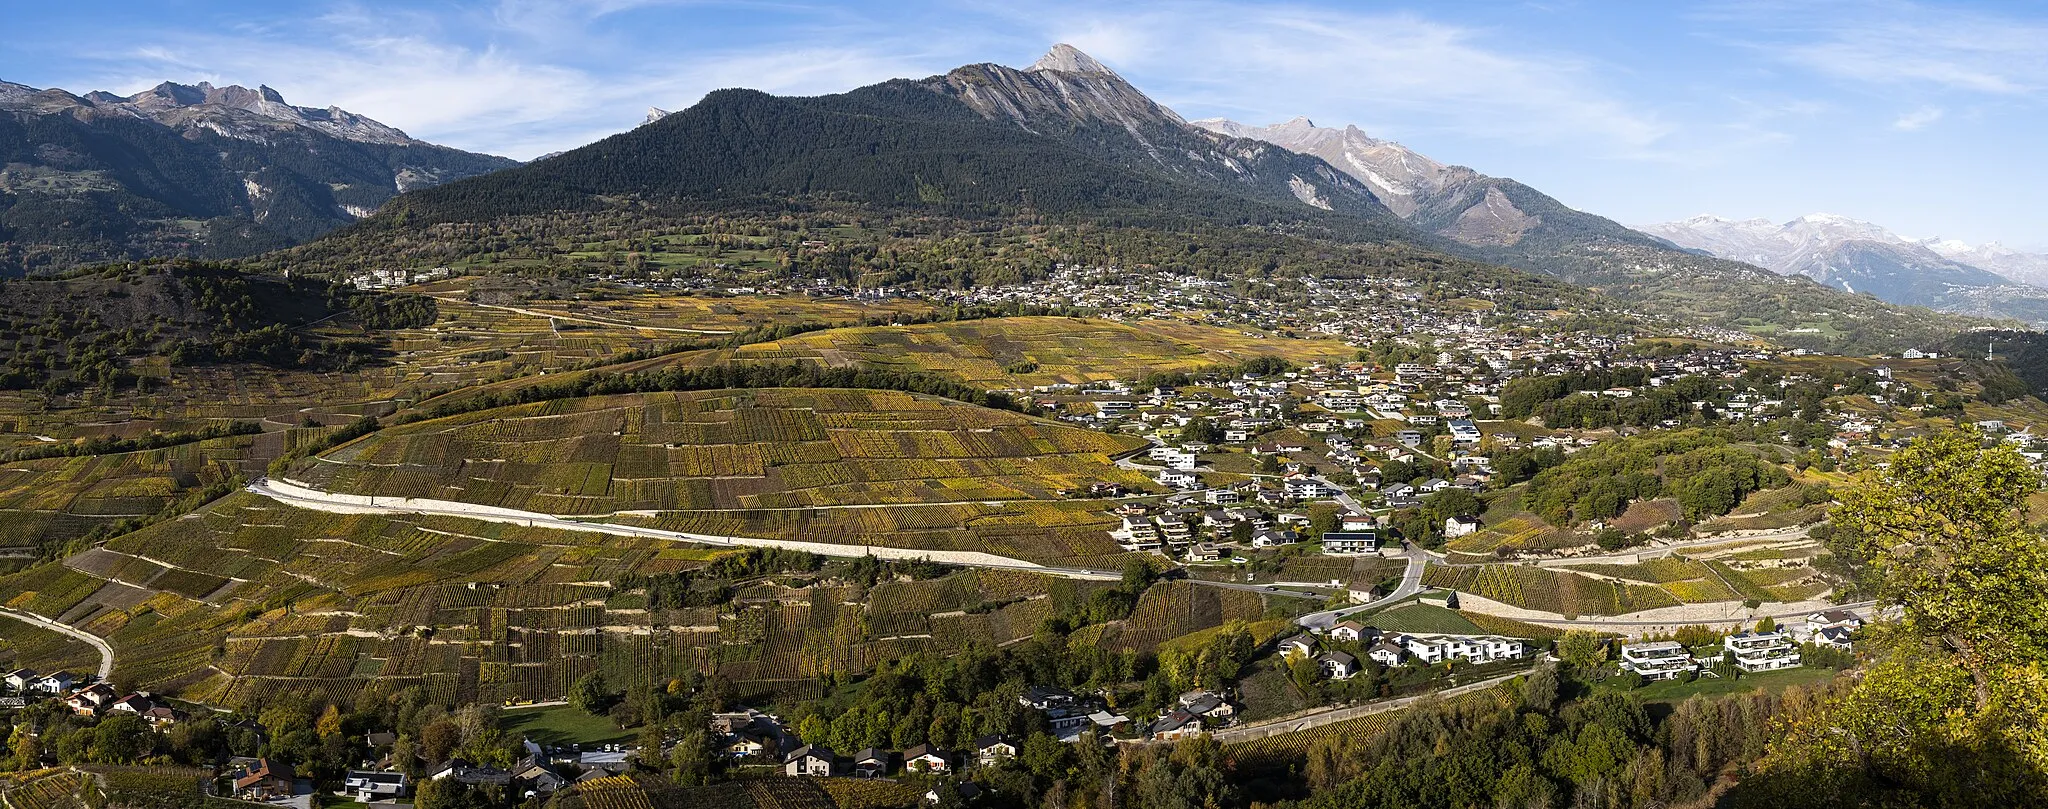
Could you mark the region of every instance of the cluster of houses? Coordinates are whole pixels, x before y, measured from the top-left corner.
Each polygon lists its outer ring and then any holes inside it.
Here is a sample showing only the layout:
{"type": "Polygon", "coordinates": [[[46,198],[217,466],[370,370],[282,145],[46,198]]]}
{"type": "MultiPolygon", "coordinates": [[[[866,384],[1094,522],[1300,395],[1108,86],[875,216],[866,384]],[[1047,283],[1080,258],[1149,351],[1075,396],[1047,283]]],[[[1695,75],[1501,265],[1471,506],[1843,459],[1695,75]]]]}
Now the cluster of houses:
{"type": "Polygon", "coordinates": [[[849,756],[839,755],[823,744],[803,745],[784,756],[782,768],[785,775],[796,777],[832,777],[883,778],[898,773],[912,773],[942,775],[955,773],[969,767],[989,767],[1018,756],[1019,748],[1014,740],[997,734],[978,738],[968,751],[953,751],[929,744],[915,745],[900,752],[876,748],[863,749],[849,756]]]}
{"type": "Polygon", "coordinates": [[[139,691],[124,694],[106,682],[82,682],[80,677],[61,671],[42,674],[30,669],[17,669],[6,674],[0,681],[15,704],[24,704],[29,700],[41,698],[58,698],[74,715],[90,717],[134,715],[154,727],[166,726],[187,719],[187,714],[167,701],[149,692],[139,691]]]}
{"type": "Polygon", "coordinates": [[[1808,643],[1845,650],[1851,648],[1855,631],[1863,626],[1863,620],[1849,610],[1829,610],[1808,615],[1803,623],[1788,629],[1738,632],[1725,637],[1721,647],[1697,652],[1674,640],[1650,641],[1622,644],[1619,658],[1620,669],[1640,675],[1647,680],[1670,680],[1707,670],[1728,656],[1737,670],[1752,673],[1794,668],[1802,664],[1799,644],[1808,643]]]}
{"type": "MultiPolygon", "coordinates": [[[[1386,667],[1400,666],[1411,661],[1431,665],[1455,660],[1478,664],[1526,658],[1532,651],[1524,640],[1504,636],[1387,632],[1347,620],[1330,628],[1323,637],[1362,648],[1367,659],[1386,667]]],[[[1327,679],[1347,680],[1363,672],[1363,666],[1356,655],[1338,648],[1320,649],[1324,644],[1314,635],[1302,634],[1280,641],[1279,652],[1287,658],[1307,657],[1317,664],[1327,679]]]]}

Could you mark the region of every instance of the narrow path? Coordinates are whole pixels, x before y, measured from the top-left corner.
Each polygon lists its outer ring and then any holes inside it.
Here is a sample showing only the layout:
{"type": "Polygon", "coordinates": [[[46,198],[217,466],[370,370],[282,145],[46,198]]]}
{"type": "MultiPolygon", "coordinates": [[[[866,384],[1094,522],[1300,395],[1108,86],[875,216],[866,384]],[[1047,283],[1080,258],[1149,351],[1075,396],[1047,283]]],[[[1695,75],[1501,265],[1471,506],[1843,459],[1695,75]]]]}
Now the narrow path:
{"type": "Polygon", "coordinates": [[[777,547],[839,557],[875,556],[882,559],[911,560],[922,559],[961,566],[1015,569],[1079,579],[1113,581],[1122,578],[1118,572],[1053,567],[983,552],[931,550],[700,534],[628,525],[584,522],[549,514],[459,502],[419,498],[379,497],[332,493],[281,480],[262,478],[246,487],[249,491],[295,507],[338,513],[446,516],[551,529],[663,539],[718,546],[777,547]]]}
{"type": "Polygon", "coordinates": [[[98,679],[105,680],[110,677],[114,664],[114,653],[110,645],[99,637],[67,625],[34,614],[8,608],[0,607],[0,617],[11,618],[78,639],[93,646],[99,653],[101,660],[97,673],[98,679]]]}
{"type": "Polygon", "coordinates": [[[1217,741],[1225,743],[1247,741],[1299,731],[1408,707],[1427,697],[1449,697],[1493,687],[1525,674],[1518,671],[1451,688],[1420,695],[1370,703],[1365,705],[1331,709],[1311,714],[1286,717],[1262,723],[1220,730],[1211,734],[1217,741]]]}
{"type": "Polygon", "coordinates": [[[512,312],[517,314],[550,319],[552,329],[553,321],[573,322],[606,327],[660,332],[703,335],[720,335],[733,334],[731,330],[696,329],[677,327],[664,327],[641,325],[586,316],[578,316],[510,306],[479,303],[451,297],[433,296],[435,300],[447,303],[512,312]]]}

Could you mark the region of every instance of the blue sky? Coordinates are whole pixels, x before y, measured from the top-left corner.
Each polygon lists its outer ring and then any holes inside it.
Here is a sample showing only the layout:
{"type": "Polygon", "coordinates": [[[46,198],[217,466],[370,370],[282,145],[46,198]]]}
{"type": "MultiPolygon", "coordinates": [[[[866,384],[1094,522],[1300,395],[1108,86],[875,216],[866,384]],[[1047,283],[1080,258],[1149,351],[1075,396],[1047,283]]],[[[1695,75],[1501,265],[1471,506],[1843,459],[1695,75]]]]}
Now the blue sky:
{"type": "Polygon", "coordinates": [[[1876,221],[1902,233],[2048,249],[2048,163],[2037,151],[2048,129],[2048,11],[2031,5],[1789,2],[1522,2],[1140,3],[949,0],[855,3],[642,0],[446,0],[391,2],[9,0],[0,41],[0,78],[40,87],[133,92],[163,81],[268,84],[299,105],[344,107],[439,143],[522,158],[579,145],[637,124],[649,106],[680,110],[715,88],[741,86],[788,94],[830,93],[894,77],[931,75],[972,61],[1026,66],[1055,41],[1075,43],[1187,118],[1220,116],[1264,124],[1306,114],[1324,126],[1351,123],[1445,161],[1519,179],[1571,205],[1635,225],[1705,213],[1783,220],[1819,210],[1876,221]]]}

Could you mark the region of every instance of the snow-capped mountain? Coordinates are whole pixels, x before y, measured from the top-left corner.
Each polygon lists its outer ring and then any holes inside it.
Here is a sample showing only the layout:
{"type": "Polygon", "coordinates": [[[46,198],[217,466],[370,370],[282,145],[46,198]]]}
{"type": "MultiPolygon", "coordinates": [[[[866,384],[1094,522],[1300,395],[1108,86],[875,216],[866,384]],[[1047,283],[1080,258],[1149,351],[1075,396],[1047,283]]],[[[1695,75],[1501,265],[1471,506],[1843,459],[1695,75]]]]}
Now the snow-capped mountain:
{"type": "Polygon", "coordinates": [[[2048,287],[2048,254],[2018,251],[1995,242],[1973,245],[1956,240],[1928,239],[1923,242],[1929,249],[1949,259],[1992,271],[2011,279],[2038,286],[2048,287]]]}
{"type": "Polygon", "coordinates": [[[1637,228],[1679,246],[1763,267],[1788,275],[1802,275],[1837,288],[1871,294],[1889,302],[1916,305],[1975,314],[2016,317],[2034,322],[2048,321],[2048,292],[1958,257],[1975,254],[1978,249],[1950,242],[1947,256],[1930,241],[1903,237],[1877,224],[1821,212],[1780,224],[1764,219],[1737,220],[1710,215],[1637,228]]]}

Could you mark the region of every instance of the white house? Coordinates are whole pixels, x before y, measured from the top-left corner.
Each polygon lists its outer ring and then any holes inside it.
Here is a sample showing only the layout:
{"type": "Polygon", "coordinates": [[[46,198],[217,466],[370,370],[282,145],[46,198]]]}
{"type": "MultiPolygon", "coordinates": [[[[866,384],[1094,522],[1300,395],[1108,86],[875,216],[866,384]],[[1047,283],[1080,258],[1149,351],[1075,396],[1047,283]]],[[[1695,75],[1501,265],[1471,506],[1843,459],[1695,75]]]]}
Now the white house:
{"type": "Polygon", "coordinates": [[[1800,652],[1786,633],[1779,631],[1766,632],[1747,632],[1729,636],[1725,642],[1726,649],[1735,655],[1735,666],[1748,673],[1792,668],[1800,665],[1800,652]]]}

